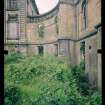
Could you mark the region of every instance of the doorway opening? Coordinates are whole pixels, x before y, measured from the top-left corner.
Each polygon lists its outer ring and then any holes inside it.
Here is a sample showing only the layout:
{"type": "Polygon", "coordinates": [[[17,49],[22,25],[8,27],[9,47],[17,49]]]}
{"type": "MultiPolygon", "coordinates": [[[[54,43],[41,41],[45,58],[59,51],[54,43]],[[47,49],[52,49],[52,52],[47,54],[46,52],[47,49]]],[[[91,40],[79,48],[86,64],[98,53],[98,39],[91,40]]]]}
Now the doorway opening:
{"type": "Polygon", "coordinates": [[[44,51],[42,50],[44,50],[43,46],[38,46],[38,53],[39,55],[43,55],[44,51]]]}

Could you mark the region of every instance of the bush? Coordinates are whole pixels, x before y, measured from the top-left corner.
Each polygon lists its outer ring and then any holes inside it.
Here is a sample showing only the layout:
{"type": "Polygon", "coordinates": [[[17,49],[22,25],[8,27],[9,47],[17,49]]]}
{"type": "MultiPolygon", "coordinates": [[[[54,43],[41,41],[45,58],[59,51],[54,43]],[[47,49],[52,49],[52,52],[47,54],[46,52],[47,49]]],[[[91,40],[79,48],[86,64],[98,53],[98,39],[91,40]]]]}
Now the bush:
{"type": "Polygon", "coordinates": [[[19,53],[10,53],[12,54],[5,55],[4,60],[4,61],[5,64],[9,64],[13,62],[13,63],[19,60],[20,59],[24,58],[24,56],[19,53]]]}
{"type": "Polygon", "coordinates": [[[89,95],[89,84],[90,86],[89,81],[87,74],[86,75],[84,71],[85,63],[83,61],[79,64],[81,65],[78,65],[72,68],[72,72],[73,76],[76,80],[76,83],[78,87],[79,92],[83,95],[89,95]]]}
{"type": "Polygon", "coordinates": [[[85,104],[88,105],[102,105],[102,97],[99,92],[95,91],[97,92],[95,92],[91,95],[90,96],[88,99],[87,103],[85,104]]]}
{"type": "Polygon", "coordinates": [[[21,93],[18,87],[17,87],[13,85],[10,85],[6,87],[4,91],[4,105],[21,105],[21,93]]]}

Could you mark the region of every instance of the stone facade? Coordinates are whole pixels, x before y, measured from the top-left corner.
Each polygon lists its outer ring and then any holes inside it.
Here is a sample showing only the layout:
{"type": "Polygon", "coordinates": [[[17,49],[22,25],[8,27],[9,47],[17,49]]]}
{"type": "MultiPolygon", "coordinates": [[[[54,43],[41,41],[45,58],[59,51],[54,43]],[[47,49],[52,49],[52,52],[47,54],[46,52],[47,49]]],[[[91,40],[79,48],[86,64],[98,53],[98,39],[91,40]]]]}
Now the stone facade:
{"type": "Polygon", "coordinates": [[[17,2],[18,8],[7,8],[8,2],[9,0],[5,0],[5,41],[5,49],[8,49],[9,52],[17,51],[29,56],[39,54],[39,49],[42,48],[43,55],[50,54],[61,57],[67,60],[70,65],[73,66],[80,63],[83,58],[83,54],[81,54],[80,49],[81,45],[79,44],[84,41],[85,43],[85,59],[84,57],[85,63],[85,69],[86,73],[88,73],[91,84],[96,85],[98,86],[101,91],[101,54],[96,51],[101,48],[101,1],[99,0],[75,0],[74,2],[71,0],[60,0],[59,5],[56,6],[53,10],[46,14],[40,16],[38,13],[37,7],[35,7],[35,3],[33,8],[32,6],[33,0],[21,0],[11,0],[9,1],[13,1],[17,2]],[[28,17],[32,17],[31,18],[31,22],[26,20],[30,18],[28,17]],[[14,27],[14,32],[13,29],[10,27],[14,27]],[[38,15],[40,19],[38,21],[38,15]],[[10,9],[15,9],[13,10],[10,9]],[[16,35],[17,32],[17,37],[16,35]]]}
{"type": "Polygon", "coordinates": [[[87,0],[87,4],[86,9],[87,7],[86,14],[86,27],[87,28],[83,29],[83,12],[81,8],[82,3],[81,1],[77,7],[78,12],[77,19],[78,21],[77,22],[78,26],[77,24],[78,35],[79,39],[82,39],[79,41],[85,41],[85,65],[86,73],[88,73],[90,81],[90,83],[94,85],[98,85],[99,89],[101,89],[101,72],[102,74],[101,67],[101,54],[97,52],[99,48],[100,50],[101,48],[101,28],[100,30],[101,25],[99,25],[101,22],[101,1],[99,0],[87,0]],[[94,26],[98,25],[99,29],[94,26]]]}

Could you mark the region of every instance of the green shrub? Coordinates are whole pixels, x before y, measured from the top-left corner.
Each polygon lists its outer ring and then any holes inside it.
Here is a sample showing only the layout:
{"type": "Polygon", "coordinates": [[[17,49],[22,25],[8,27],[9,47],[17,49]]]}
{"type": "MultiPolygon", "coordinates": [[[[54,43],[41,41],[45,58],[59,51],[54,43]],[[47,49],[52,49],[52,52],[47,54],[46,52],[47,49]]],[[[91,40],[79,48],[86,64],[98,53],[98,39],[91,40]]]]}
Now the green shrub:
{"type": "Polygon", "coordinates": [[[83,95],[89,95],[89,85],[90,87],[89,80],[87,74],[86,75],[84,69],[85,65],[83,61],[79,64],[81,65],[78,65],[72,68],[72,72],[73,76],[76,80],[76,83],[78,87],[79,92],[83,95]]]}
{"type": "Polygon", "coordinates": [[[7,64],[14,63],[20,59],[24,58],[24,56],[19,53],[11,53],[7,55],[5,55],[4,59],[4,63],[7,64]]]}
{"type": "Polygon", "coordinates": [[[95,92],[91,95],[89,96],[91,97],[89,97],[87,102],[86,105],[102,105],[102,97],[99,92],[95,92]]]}
{"type": "Polygon", "coordinates": [[[13,85],[10,85],[6,87],[4,91],[4,105],[21,105],[21,93],[18,87],[17,87],[13,85]]]}
{"type": "MultiPolygon", "coordinates": [[[[10,63],[13,61],[4,64],[6,64],[5,71],[5,78],[6,84],[9,84],[7,88],[5,90],[5,105],[20,105],[20,101],[21,103],[21,105],[101,105],[101,97],[98,93],[96,97],[95,98],[95,94],[89,92],[89,87],[87,75],[84,72],[84,64],[83,62],[79,65],[73,68],[70,68],[67,63],[59,58],[55,57],[51,55],[46,55],[48,56],[35,56],[31,57],[19,58],[19,62],[17,63],[10,63]],[[16,100],[19,100],[18,103],[16,103],[16,100]],[[13,85],[11,86],[10,84],[12,83],[13,85]],[[17,97],[12,97],[15,96],[17,97]],[[20,99],[21,97],[21,101],[20,99]]],[[[17,62],[18,58],[14,61],[17,62]]],[[[14,58],[16,57],[10,56],[14,58]]],[[[13,58],[8,58],[11,59],[13,58]]]]}

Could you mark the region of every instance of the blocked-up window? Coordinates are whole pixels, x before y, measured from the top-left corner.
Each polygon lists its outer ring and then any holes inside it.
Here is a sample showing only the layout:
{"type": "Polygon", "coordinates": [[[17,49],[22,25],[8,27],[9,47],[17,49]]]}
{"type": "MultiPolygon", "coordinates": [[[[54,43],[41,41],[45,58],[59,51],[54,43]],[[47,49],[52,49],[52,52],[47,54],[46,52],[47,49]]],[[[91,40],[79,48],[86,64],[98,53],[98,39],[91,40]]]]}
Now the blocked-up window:
{"type": "Polygon", "coordinates": [[[7,0],[7,9],[10,10],[14,10],[18,9],[18,0],[7,0]]]}
{"type": "Polygon", "coordinates": [[[7,29],[8,33],[7,34],[7,39],[18,39],[19,37],[19,32],[18,34],[19,29],[18,31],[18,25],[17,16],[13,16],[12,18],[12,16],[8,18],[7,29]]]}
{"type": "Polygon", "coordinates": [[[62,55],[63,56],[67,54],[68,52],[68,41],[64,40],[60,40],[59,43],[59,55],[62,55]]]}
{"type": "Polygon", "coordinates": [[[58,44],[54,44],[55,46],[55,56],[58,56],[58,44]]]}

